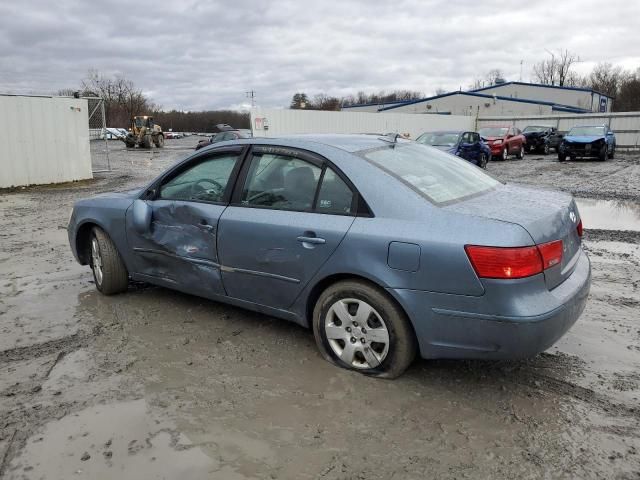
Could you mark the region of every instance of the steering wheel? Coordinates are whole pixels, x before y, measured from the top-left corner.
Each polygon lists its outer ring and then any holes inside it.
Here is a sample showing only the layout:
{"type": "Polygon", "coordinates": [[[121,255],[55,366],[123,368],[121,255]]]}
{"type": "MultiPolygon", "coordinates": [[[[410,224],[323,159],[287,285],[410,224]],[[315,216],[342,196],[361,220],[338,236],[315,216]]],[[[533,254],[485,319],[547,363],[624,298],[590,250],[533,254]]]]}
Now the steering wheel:
{"type": "Polygon", "coordinates": [[[207,178],[203,178],[198,180],[191,185],[191,192],[190,197],[197,199],[212,199],[209,197],[214,197],[216,201],[221,197],[224,191],[224,187],[219,183],[213,180],[207,178]],[[214,188],[206,188],[205,184],[207,184],[214,188]]]}

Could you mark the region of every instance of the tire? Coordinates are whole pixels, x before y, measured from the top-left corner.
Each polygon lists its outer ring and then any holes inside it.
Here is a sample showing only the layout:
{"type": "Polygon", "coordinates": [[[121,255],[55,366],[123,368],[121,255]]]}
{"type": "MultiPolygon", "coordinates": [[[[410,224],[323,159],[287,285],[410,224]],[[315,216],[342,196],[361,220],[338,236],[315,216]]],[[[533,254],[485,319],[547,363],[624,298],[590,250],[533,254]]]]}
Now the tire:
{"type": "Polygon", "coordinates": [[[548,143],[545,143],[543,149],[544,156],[545,155],[549,155],[550,151],[550,147],[548,143]]]}
{"type": "Polygon", "coordinates": [[[488,161],[486,154],[483,151],[480,155],[478,162],[478,166],[481,168],[486,169],[486,168],[488,161]]]}
{"type": "Polygon", "coordinates": [[[99,291],[105,295],[110,295],[126,291],[128,286],[128,273],[124,264],[113,242],[101,228],[95,227],[90,238],[90,262],[96,286],[99,291]]]}
{"type": "Polygon", "coordinates": [[[506,145],[505,148],[502,150],[501,157],[502,160],[505,161],[508,159],[508,148],[506,145]]]}
{"type": "Polygon", "coordinates": [[[158,134],[156,137],[154,142],[157,148],[163,148],[164,146],[164,137],[162,134],[158,134]]]}
{"type": "Polygon", "coordinates": [[[614,159],[615,155],[615,146],[613,146],[611,151],[608,156],[609,159],[614,159]]]}
{"type": "Polygon", "coordinates": [[[523,144],[522,146],[521,144],[520,149],[516,157],[517,159],[522,160],[524,159],[525,155],[525,149],[523,144]]]}
{"type": "Polygon", "coordinates": [[[144,148],[149,149],[147,148],[152,148],[153,142],[151,135],[145,135],[143,139],[142,138],[141,146],[144,148]]]}
{"type": "Polygon", "coordinates": [[[417,350],[417,342],[411,325],[404,312],[385,292],[370,284],[359,280],[339,281],[327,288],[319,297],[314,307],[313,316],[313,331],[316,342],[321,353],[326,360],[342,368],[354,370],[367,375],[390,379],[398,377],[408,368],[415,358],[417,350]],[[364,326],[358,314],[363,307],[370,313],[364,326]],[[344,321],[338,317],[339,311],[344,321]]]}
{"type": "Polygon", "coordinates": [[[608,147],[606,146],[604,146],[599,153],[598,158],[599,161],[606,161],[608,154],[608,147]]]}
{"type": "Polygon", "coordinates": [[[566,161],[567,155],[562,153],[558,153],[558,158],[559,162],[563,162],[566,161]]]}

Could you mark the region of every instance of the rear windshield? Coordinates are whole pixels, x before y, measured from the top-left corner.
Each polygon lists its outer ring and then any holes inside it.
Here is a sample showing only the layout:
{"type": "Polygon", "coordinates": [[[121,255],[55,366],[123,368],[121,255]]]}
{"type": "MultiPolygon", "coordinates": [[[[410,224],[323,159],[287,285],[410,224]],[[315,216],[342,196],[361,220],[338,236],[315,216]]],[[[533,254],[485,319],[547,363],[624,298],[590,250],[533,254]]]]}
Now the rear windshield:
{"type": "Polygon", "coordinates": [[[500,183],[469,162],[450,155],[431,147],[415,143],[409,143],[358,152],[359,154],[380,168],[396,177],[432,202],[438,204],[448,203],[478,194],[489,190],[495,187],[500,183]]]}

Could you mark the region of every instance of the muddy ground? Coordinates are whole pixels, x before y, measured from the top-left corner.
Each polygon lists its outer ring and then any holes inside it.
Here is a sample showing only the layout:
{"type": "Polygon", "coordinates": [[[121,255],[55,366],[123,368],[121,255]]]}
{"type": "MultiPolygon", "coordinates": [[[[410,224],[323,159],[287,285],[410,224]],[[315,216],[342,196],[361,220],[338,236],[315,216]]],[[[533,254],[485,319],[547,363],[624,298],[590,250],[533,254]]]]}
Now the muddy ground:
{"type": "MultiPolygon", "coordinates": [[[[195,137],[168,141],[164,152],[126,152],[119,143],[110,142],[113,173],[97,174],[94,181],[0,192],[0,477],[11,479],[117,478],[222,479],[587,478],[640,478],[640,246],[634,233],[587,231],[585,244],[593,264],[593,287],[584,315],[556,346],[535,358],[519,362],[417,361],[401,379],[385,382],[335,368],[320,358],[311,333],[293,324],[157,287],[133,284],[127,294],[106,298],[95,290],[89,268],[76,265],[68,248],[65,226],[74,200],[100,192],[139,186],[189,152],[195,137]]],[[[491,163],[488,170],[502,179],[558,187],[583,197],[631,200],[637,207],[640,202],[640,155],[618,155],[614,161],[558,163],[553,156],[491,163]]],[[[104,161],[97,145],[94,157],[104,161]]]]}

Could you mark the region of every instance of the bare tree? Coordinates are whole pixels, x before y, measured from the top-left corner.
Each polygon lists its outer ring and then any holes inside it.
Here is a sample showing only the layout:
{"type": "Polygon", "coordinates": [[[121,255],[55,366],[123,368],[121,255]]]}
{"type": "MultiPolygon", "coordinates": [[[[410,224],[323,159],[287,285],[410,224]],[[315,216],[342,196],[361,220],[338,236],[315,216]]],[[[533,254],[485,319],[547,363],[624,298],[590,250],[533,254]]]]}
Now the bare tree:
{"type": "Polygon", "coordinates": [[[565,49],[555,53],[548,50],[549,58],[543,60],[534,65],[533,70],[533,75],[537,82],[542,84],[563,86],[575,84],[579,82],[579,78],[571,69],[574,64],[580,61],[579,56],[565,49]]]}
{"type": "Polygon", "coordinates": [[[610,63],[604,62],[596,65],[590,74],[587,80],[588,87],[613,97],[617,96],[618,90],[625,77],[625,73],[621,67],[615,67],[610,63]]]}
{"type": "Polygon", "coordinates": [[[446,93],[447,93],[446,90],[440,87],[435,90],[435,95],[438,96],[442,95],[446,93]]]}
{"type": "Polygon", "coordinates": [[[496,68],[489,71],[486,75],[486,81],[489,86],[494,85],[500,80],[504,79],[504,75],[501,69],[496,68]]]}

